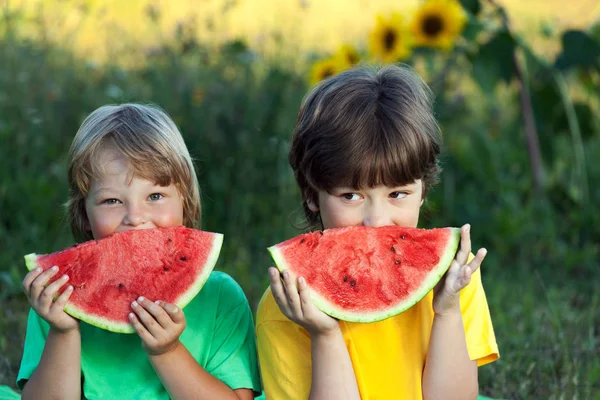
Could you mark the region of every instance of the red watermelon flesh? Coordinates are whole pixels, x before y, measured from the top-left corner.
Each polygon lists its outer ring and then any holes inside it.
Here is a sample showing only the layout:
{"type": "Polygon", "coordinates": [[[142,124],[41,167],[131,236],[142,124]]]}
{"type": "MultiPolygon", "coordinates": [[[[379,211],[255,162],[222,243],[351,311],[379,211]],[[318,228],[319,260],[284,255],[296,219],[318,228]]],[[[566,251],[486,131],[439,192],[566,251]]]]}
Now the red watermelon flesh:
{"type": "Polygon", "coordinates": [[[398,314],[410,308],[424,297],[436,284],[446,272],[455,256],[460,240],[460,228],[419,229],[388,226],[375,228],[371,227],[357,226],[320,231],[304,234],[268,248],[280,272],[287,270],[294,280],[301,276],[305,278],[315,305],[324,312],[341,320],[357,322],[376,322],[398,314]]]}
{"type": "Polygon", "coordinates": [[[161,300],[184,307],[196,296],[208,278],[218,258],[223,238],[222,234],[205,232],[180,226],[176,227],[124,231],[97,241],[92,240],[55,253],[43,255],[31,254],[25,256],[27,268],[31,270],[39,266],[45,270],[55,265],[59,267],[59,271],[52,281],[65,274],[70,277],[65,289],[69,284],[75,288],[64,311],[69,314],[92,325],[115,332],[126,333],[135,332],[128,319],[132,302],[140,296],[153,300],[161,300]]]}

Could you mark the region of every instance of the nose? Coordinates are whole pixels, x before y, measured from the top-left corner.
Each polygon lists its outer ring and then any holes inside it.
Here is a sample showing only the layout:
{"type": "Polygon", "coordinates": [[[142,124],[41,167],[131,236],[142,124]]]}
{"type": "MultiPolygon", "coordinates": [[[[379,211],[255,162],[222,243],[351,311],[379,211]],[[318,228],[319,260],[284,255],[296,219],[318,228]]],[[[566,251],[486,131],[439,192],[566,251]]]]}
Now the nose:
{"type": "Polygon", "coordinates": [[[146,214],[142,206],[134,204],[130,204],[127,208],[126,214],[123,220],[123,224],[128,226],[135,227],[143,224],[147,222],[146,214]]]}
{"type": "Polygon", "coordinates": [[[392,216],[390,211],[386,205],[374,202],[365,207],[363,215],[363,226],[378,227],[392,225],[392,216]]]}

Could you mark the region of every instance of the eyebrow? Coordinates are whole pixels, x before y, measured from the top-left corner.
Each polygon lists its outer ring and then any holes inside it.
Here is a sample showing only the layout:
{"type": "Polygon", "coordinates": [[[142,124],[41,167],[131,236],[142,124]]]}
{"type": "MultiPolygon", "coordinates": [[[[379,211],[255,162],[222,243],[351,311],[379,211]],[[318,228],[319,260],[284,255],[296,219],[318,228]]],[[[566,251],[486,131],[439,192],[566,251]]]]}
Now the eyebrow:
{"type": "Polygon", "coordinates": [[[89,193],[91,196],[96,195],[101,192],[107,191],[110,192],[115,190],[109,187],[102,186],[89,193]]]}

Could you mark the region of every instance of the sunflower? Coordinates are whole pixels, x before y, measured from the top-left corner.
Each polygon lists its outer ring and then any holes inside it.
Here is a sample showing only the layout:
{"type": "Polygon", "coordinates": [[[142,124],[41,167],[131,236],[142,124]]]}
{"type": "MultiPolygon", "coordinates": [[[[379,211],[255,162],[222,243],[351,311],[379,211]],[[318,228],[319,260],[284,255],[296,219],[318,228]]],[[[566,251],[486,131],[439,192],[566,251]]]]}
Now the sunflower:
{"type": "Polygon", "coordinates": [[[397,13],[392,13],[389,18],[378,16],[375,27],[369,36],[369,48],[371,53],[377,58],[386,63],[395,62],[400,61],[409,57],[411,53],[412,42],[410,34],[406,28],[401,15],[397,13]]]}
{"type": "Polygon", "coordinates": [[[340,64],[344,66],[344,69],[352,67],[357,64],[360,60],[360,55],[356,49],[356,48],[350,45],[342,45],[339,49],[334,56],[339,60],[340,64]]]}
{"type": "Polygon", "coordinates": [[[339,58],[334,56],[329,58],[317,61],[313,65],[311,69],[310,78],[310,84],[314,85],[318,83],[323,80],[335,75],[344,70],[344,65],[341,64],[339,58]]]}
{"type": "Polygon", "coordinates": [[[411,24],[410,29],[415,39],[415,45],[440,48],[446,50],[452,48],[456,39],[463,31],[467,18],[467,14],[457,0],[426,0],[419,8],[416,12],[411,24]]]}

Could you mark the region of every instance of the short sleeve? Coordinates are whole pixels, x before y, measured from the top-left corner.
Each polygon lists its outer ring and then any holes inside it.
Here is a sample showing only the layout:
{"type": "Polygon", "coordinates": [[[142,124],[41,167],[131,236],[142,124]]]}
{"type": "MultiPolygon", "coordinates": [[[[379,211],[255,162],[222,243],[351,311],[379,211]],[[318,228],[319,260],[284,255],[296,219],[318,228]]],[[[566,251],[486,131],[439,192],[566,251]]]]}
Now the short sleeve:
{"type": "Polygon", "coordinates": [[[270,318],[271,313],[277,311],[272,308],[277,306],[269,289],[260,302],[257,314],[257,341],[260,367],[266,399],[283,399],[292,400],[301,399],[305,400],[309,397],[312,377],[311,372],[311,344],[309,335],[304,329],[289,320],[280,318],[270,318]]]}
{"type": "Polygon", "coordinates": [[[39,364],[44,348],[49,329],[49,325],[38,316],[32,308],[29,312],[24,346],[24,350],[17,378],[16,385],[21,391],[39,364]]]}
{"type": "Polygon", "coordinates": [[[248,388],[259,394],[261,388],[256,351],[256,342],[253,328],[254,326],[251,310],[243,291],[233,279],[227,276],[221,283],[213,338],[210,344],[210,351],[205,370],[233,389],[248,388]]]}
{"type": "Polygon", "coordinates": [[[499,353],[486,297],[481,278],[481,268],[473,273],[471,282],[467,287],[462,290],[460,299],[465,333],[469,355],[472,360],[477,360],[478,366],[482,366],[499,358],[499,353]]]}

